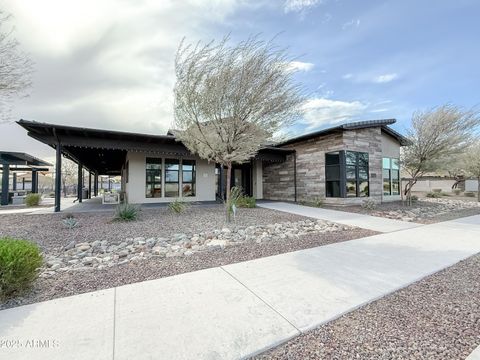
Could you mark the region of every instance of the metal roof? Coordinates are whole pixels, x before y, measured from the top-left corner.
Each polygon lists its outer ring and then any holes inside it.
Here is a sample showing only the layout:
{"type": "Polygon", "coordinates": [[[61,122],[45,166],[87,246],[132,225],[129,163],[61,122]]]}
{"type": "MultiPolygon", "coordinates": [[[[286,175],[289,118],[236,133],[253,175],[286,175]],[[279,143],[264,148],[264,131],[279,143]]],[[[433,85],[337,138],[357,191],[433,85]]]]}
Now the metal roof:
{"type": "Polygon", "coordinates": [[[4,151],[0,151],[0,163],[10,165],[24,165],[28,166],[37,167],[52,166],[52,164],[25,153],[19,152],[4,151]]]}
{"type": "Polygon", "coordinates": [[[382,131],[383,131],[396,139],[403,146],[408,145],[409,142],[408,139],[403,136],[389,127],[388,125],[393,125],[396,121],[396,119],[381,119],[379,120],[370,120],[346,123],[333,127],[319,130],[314,132],[298,136],[276,144],[276,146],[280,146],[292,144],[298,142],[305,141],[317,137],[337,132],[342,132],[348,130],[362,129],[376,127],[381,127],[382,131]]]}
{"type": "MultiPolygon", "coordinates": [[[[54,148],[61,142],[63,154],[78,163],[82,163],[86,168],[92,171],[97,171],[101,174],[119,174],[125,159],[127,151],[146,152],[157,154],[179,156],[188,156],[192,153],[171,134],[163,135],[157,135],[115,131],[60,125],[39,122],[21,119],[17,123],[27,130],[29,136],[54,148]]],[[[279,161],[279,157],[284,157],[286,153],[283,149],[270,146],[265,146],[259,151],[258,156],[265,160],[279,161]]]]}

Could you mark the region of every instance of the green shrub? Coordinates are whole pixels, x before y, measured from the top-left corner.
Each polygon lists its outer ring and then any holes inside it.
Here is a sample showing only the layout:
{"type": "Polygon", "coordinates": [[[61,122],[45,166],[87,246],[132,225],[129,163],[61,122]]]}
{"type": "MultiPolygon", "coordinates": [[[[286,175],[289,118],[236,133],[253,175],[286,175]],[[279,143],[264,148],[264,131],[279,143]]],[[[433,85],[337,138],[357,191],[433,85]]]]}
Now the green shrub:
{"type": "Polygon", "coordinates": [[[428,192],[426,195],[427,198],[440,198],[441,196],[441,194],[440,193],[432,192],[428,192]]]}
{"type": "Polygon", "coordinates": [[[374,200],[370,199],[366,199],[364,200],[363,200],[361,205],[362,207],[363,208],[369,210],[374,210],[376,207],[377,206],[374,200]]]}
{"type": "Polygon", "coordinates": [[[461,194],[461,190],[459,189],[455,189],[454,188],[453,193],[457,196],[461,194]]]}
{"type": "Polygon", "coordinates": [[[414,195],[412,195],[411,198],[410,197],[412,203],[414,203],[418,201],[418,196],[414,195]]]}
{"type": "Polygon", "coordinates": [[[43,260],[37,245],[25,240],[18,240],[10,238],[0,238],[0,300],[5,299],[26,290],[36,278],[38,274],[38,268],[41,267],[43,260]]]}
{"type": "Polygon", "coordinates": [[[473,192],[466,192],[465,191],[464,196],[469,197],[475,197],[475,193],[473,192]]]}
{"type": "Polygon", "coordinates": [[[139,207],[126,203],[124,203],[117,206],[115,215],[114,219],[120,221],[133,221],[137,220],[140,211],[139,207]]]}
{"type": "Polygon", "coordinates": [[[431,190],[435,193],[441,193],[442,191],[442,189],[436,188],[435,188],[431,190]]]}
{"type": "Polygon", "coordinates": [[[324,202],[323,198],[317,197],[313,199],[312,206],[317,207],[322,207],[324,202]]]}
{"type": "Polygon", "coordinates": [[[189,206],[189,204],[178,199],[175,199],[174,201],[168,204],[168,208],[174,213],[179,214],[184,212],[189,206]]]}
{"type": "Polygon", "coordinates": [[[231,188],[230,195],[229,203],[227,204],[228,208],[228,212],[231,213],[233,212],[232,206],[235,205],[237,208],[240,197],[243,197],[243,192],[242,188],[238,186],[235,186],[231,188]]]}
{"type": "Polygon", "coordinates": [[[41,195],[37,193],[30,193],[26,195],[25,200],[26,205],[30,207],[31,206],[38,206],[39,204],[41,199],[41,195]]]}
{"type": "Polygon", "coordinates": [[[78,225],[78,221],[72,216],[73,217],[67,217],[62,220],[65,226],[69,228],[70,229],[72,229],[78,225]]]}
{"type": "Polygon", "coordinates": [[[250,208],[255,208],[256,206],[256,199],[253,197],[245,196],[241,196],[243,197],[238,198],[236,205],[237,207],[250,208]]]}

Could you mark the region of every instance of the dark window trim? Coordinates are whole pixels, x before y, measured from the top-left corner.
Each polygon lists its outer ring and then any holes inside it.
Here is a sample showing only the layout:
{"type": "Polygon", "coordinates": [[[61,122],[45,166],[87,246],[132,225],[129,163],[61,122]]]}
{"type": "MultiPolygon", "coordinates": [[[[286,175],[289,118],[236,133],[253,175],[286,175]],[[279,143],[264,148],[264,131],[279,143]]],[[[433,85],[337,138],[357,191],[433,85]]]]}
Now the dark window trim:
{"type": "MultiPolygon", "coordinates": [[[[346,159],[346,155],[347,151],[350,152],[355,153],[355,164],[349,164],[348,166],[355,166],[355,179],[350,179],[355,181],[356,189],[355,193],[355,197],[370,197],[370,176],[369,171],[370,165],[369,163],[370,157],[368,152],[347,150],[341,150],[337,151],[331,151],[325,153],[325,158],[328,154],[335,153],[339,152],[339,180],[328,180],[328,182],[339,181],[340,185],[340,198],[347,198],[347,183],[346,172],[347,168],[346,159]],[[364,180],[360,180],[360,168],[366,168],[368,193],[366,196],[361,196],[360,185],[364,180]],[[361,167],[358,154],[360,153],[367,154],[367,166],[362,166],[361,167]]],[[[327,187],[327,169],[330,167],[334,167],[338,165],[326,165],[326,158],[325,159],[325,196],[327,197],[326,189],[327,187]]],[[[335,197],[333,196],[327,196],[330,197],[335,197]]]]}
{"type": "Polygon", "coordinates": [[[164,169],[163,174],[165,187],[164,192],[164,197],[167,198],[171,198],[180,197],[180,179],[181,159],[177,158],[165,158],[164,161],[164,169]],[[167,188],[166,184],[177,184],[177,195],[175,196],[171,196],[167,195],[167,188]],[[177,172],[177,181],[167,181],[167,172],[177,172]],[[177,170],[167,169],[167,163],[170,164],[178,165],[178,169],[177,170]]]}

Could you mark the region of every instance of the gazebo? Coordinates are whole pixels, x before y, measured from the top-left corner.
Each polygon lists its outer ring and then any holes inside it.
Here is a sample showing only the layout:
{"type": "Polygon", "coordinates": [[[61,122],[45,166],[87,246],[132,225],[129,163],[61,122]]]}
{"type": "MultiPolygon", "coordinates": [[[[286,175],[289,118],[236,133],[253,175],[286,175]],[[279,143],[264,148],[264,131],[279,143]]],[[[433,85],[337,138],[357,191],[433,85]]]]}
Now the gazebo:
{"type": "Polygon", "coordinates": [[[51,164],[28,154],[19,152],[0,151],[0,163],[2,170],[2,178],[1,205],[8,205],[10,192],[9,186],[10,184],[10,172],[13,172],[13,192],[17,190],[16,172],[32,172],[32,179],[31,192],[38,193],[38,171],[48,171],[48,168],[51,164]]]}

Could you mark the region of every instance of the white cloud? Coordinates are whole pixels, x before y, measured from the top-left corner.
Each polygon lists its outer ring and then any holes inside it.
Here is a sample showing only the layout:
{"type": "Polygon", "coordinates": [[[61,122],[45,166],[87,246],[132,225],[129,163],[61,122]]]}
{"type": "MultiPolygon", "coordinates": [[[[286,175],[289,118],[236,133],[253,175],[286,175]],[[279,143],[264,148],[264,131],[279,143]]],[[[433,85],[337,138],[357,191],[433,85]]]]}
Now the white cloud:
{"type": "MultiPolygon", "coordinates": [[[[36,65],[31,96],[17,101],[11,117],[73,125],[117,129],[128,131],[162,133],[172,125],[173,113],[174,60],[176,49],[183,36],[193,43],[199,40],[209,40],[213,38],[212,27],[217,24],[223,24],[240,6],[247,6],[245,1],[225,0],[208,1],[198,0],[172,1],[144,0],[85,0],[78,2],[59,0],[6,0],[3,8],[14,15],[12,22],[16,29],[15,34],[24,50],[30,53],[36,65]]],[[[3,146],[13,146],[13,140],[3,146]]]]}
{"type": "Polygon", "coordinates": [[[352,78],[353,76],[353,74],[349,73],[345,74],[341,77],[346,80],[347,80],[352,78]]]}
{"type": "Polygon", "coordinates": [[[378,83],[387,83],[392,81],[398,78],[398,74],[394,73],[387,73],[389,74],[385,74],[374,77],[373,82],[378,83]]]}
{"type": "Polygon", "coordinates": [[[294,12],[301,12],[312,8],[324,2],[324,0],[286,0],[284,5],[284,9],[285,13],[294,12]]]}
{"type": "Polygon", "coordinates": [[[360,25],[360,19],[353,19],[347,22],[342,25],[342,30],[344,30],[351,27],[359,27],[360,25]]]}
{"type": "Polygon", "coordinates": [[[304,120],[307,126],[307,130],[315,129],[327,124],[336,124],[350,120],[364,113],[368,107],[368,105],[359,101],[355,101],[349,102],[347,101],[333,100],[325,98],[314,98],[306,101],[303,106],[304,114],[304,120]]]}
{"type": "Polygon", "coordinates": [[[311,70],[312,68],[313,70],[314,64],[312,63],[296,61],[293,61],[289,63],[289,70],[298,71],[304,71],[306,72],[311,70]]]}

